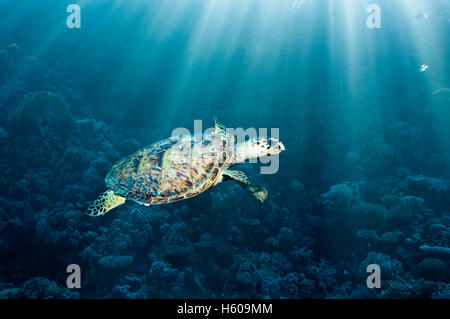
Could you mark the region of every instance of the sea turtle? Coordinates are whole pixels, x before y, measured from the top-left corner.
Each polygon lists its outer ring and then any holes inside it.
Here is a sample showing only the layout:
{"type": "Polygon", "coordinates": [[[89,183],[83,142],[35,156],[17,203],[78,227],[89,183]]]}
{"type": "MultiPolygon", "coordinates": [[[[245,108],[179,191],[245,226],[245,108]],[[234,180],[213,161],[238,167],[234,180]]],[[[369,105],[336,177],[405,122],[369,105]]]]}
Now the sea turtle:
{"type": "Polygon", "coordinates": [[[178,135],[155,143],[140,150],[115,164],[105,178],[107,189],[88,209],[88,215],[95,216],[103,215],[112,209],[125,203],[126,200],[132,200],[145,206],[170,203],[194,197],[225,180],[235,180],[255,197],[262,202],[266,199],[268,194],[267,190],[257,185],[252,184],[246,175],[241,171],[228,169],[233,165],[249,159],[254,159],[267,156],[277,155],[285,150],[284,144],[274,138],[260,137],[236,144],[234,134],[227,132],[226,127],[215,118],[215,131],[210,134],[178,135]]]}

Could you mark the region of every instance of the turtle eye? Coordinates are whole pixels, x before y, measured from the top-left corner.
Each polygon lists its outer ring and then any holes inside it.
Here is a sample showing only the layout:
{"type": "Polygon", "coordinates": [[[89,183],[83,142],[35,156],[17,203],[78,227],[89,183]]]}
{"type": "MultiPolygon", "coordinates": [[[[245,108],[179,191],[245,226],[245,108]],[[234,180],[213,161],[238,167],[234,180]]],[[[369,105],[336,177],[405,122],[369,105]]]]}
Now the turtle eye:
{"type": "Polygon", "coordinates": [[[181,164],[185,164],[187,161],[187,159],[183,157],[179,159],[178,163],[181,164]]]}

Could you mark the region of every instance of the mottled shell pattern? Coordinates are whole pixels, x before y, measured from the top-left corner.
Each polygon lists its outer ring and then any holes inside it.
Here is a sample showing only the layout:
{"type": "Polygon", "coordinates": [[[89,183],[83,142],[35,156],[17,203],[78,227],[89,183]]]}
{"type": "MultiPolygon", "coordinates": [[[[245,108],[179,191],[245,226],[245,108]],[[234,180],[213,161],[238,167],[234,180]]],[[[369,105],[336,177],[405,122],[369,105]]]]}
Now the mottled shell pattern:
{"type": "Polygon", "coordinates": [[[234,161],[234,140],[228,136],[219,134],[199,134],[172,137],[158,142],[140,150],[114,165],[106,177],[106,185],[117,194],[145,205],[154,205],[174,202],[193,197],[205,191],[216,184],[221,182],[223,170],[229,167],[234,161]]]}

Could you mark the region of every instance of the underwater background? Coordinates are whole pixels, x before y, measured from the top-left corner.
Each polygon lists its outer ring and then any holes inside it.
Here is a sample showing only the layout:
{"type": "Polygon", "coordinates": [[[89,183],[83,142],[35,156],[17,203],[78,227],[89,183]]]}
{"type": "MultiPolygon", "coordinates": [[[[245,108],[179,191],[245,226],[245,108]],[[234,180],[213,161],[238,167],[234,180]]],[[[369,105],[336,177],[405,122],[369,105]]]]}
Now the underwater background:
{"type": "Polygon", "coordinates": [[[450,298],[450,229],[450,1],[444,0],[132,0],[126,1],[0,0],[0,240],[0,298],[450,298]],[[144,207],[130,201],[98,219],[85,215],[87,207],[105,190],[104,178],[114,163],[141,148],[170,136],[175,127],[193,128],[194,120],[202,120],[204,129],[213,125],[213,112],[228,127],[277,128],[287,151],[280,154],[277,174],[259,175],[259,165],[245,163],[239,166],[251,179],[269,189],[269,197],[262,205],[233,182],[223,183],[192,199],[168,205],[144,207]],[[66,288],[66,266],[77,263],[81,268],[81,289],[66,288]],[[377,263],[381,269],[381,289],[368,289],[366,267],[377,263]],[[81,6],[81,28],[68,28],[66,7],[73,3],[81,6]],[[381,28],[368,28],[366,21],[371,13],[365,10],[371,4],[378,4],[381,10],[381,28]]]}

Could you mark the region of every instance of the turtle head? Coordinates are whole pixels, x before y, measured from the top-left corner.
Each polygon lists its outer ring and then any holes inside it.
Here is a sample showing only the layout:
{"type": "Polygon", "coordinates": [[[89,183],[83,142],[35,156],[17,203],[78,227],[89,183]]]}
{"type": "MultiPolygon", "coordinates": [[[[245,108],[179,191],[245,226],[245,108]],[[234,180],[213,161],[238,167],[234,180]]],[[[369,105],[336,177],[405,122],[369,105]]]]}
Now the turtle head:
{"type": "Polygon", "coordinates": [[[285,148],[282,142],[274,138],[261,137],[257,138],[254,138],[242,143],[238,144],[236,153],[237,162],[243,162],[246,160],[248,160],[277,155],[286,149],[285,148]]]}

